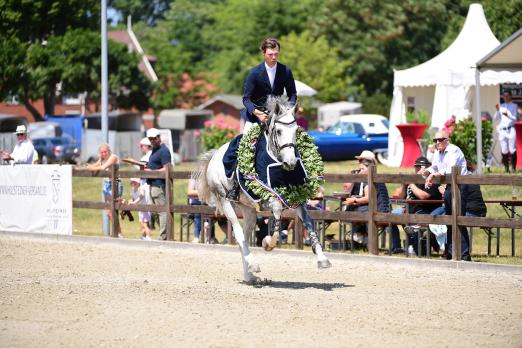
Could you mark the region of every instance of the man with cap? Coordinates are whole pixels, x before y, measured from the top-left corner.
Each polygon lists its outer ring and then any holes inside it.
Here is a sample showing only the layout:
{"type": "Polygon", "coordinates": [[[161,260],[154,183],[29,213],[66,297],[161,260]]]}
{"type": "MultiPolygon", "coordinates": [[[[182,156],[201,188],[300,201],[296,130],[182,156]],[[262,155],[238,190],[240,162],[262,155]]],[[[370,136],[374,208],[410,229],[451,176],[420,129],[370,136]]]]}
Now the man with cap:
{"type": "MultiPolygon", "coordinates": [[[[393,195],[394,198],[413,200],[442,200],[442,195],[439,190],[439,184],[434,184],[429,187],[412,183],[410,184],[403,184],[397,188],[393,195]]],[[[429,214],[441,205],[440,203],[436,204],[430,203],[422,203],[420,204],[409,204],[407,213],[412,214],[429,214]]],[[[417,240],[418,236],[416,232],[419,226],[405,226],[404,229],[407,234],[408,240],[408,245],[413,245],[415,252],[419,255],[417,240]]],[[[414,163],[414,170],[416,174],[431,166],[431,162],[424,156],[420,156],[414,163]]],[[[405,208],[402,207],[391,210],[393,214],[401,214],[405,212],[405,208]]],[[[398,227],[395,225],[392,226],[392,231],[398,231],[398,227]]],[[[432,245],[436,245],[434,242],[432,245]]]]}
{"type": "MultiPolygon", "coordinates": [[[[145,170],[150,171],[156,171],[163,172],[167,171],[171,162],[171,155],[169,149],[163,144],[162,144],[159,130],[155,128],[151,128],[147,131],[146,135],[152,146],[152,151],[145,170]]],[[[156,178],[154,179],[147,179],[147,183],[150,187],[150,196],[153,204],[166,206],[165,184],[166,185],[165,179],[156,178]]],[[[159,215],[160,234],[159,239],[162,240],[167,240],[166,224],[167,220],[167,212],[160,212],[159,215]]]]}
{"type": "Polygon", "coordinates": [[[4,161],[9,161],[13,164],[32,164],[35,151],[34,147],[32,143],[28,138],[28,131],[25,125],[18,125],[15,132],[17,139],[17,143],[13,149],[12,154],[6,151],[0,150],[0,152],[4,161]]]}

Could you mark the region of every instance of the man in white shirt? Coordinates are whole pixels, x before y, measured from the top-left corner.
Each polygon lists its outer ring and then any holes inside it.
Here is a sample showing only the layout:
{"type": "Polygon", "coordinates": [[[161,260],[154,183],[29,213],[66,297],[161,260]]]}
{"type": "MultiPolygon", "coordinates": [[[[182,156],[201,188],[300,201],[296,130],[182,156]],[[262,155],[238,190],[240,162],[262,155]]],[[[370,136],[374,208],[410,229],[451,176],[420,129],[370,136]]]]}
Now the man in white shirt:
{"type": "Polygon", "coordinates": [[[18,125],[15,132],[18,141],[13,150],[12,153],[5,151],[1,151],[2,158],[6,161],[8,161],[12,164],[32,164],[35,151],[34,147],[32,143],[28,138],[28,133],[27,129],[25,125],[18,125]]]}
{"type": "MultiPolygon", "coordinates": [[[[468,175],[467,163],[464,154],[458,146],[449,143],[449,134],[444,131],[438,131],[433,140],[436,145],[436,151],[433,158],[432,166],[418,172],[426,177],[425,184],[427,188],[433,186],[433,177],[450,174],[452,166],[458,166],[460,175],[468,175]]],[[[471,261],[471,257],[469,251],[469,236],[466,226],[460,226],[461,240],[462,260],[471,261]]],[[[446,215],[452,215],[452,206],[451,185],[447,185],[444,195],[444,206],[446,215]]],[[[452,227],[448,225],[447,237],[446,258],[451,260],[452,244],[452,227]]],[[[461,195],[462,203],[461,213],[465,213],[465,197],[461,195]]],[[[462,193],[462,186],[460,186],[461,191],[462,193]]]]}
{"type": "Polygon", "coordinates": [[[500,106],[496,103],[496,108],[495,119],[498,123],[497,129],[498,137],[501,145],[502,161],[505,167],[505,171],[509,172],[509,158],[511,154],[512,171],[516,173],[516,164],[517,158],[515,145],[516,135],[514,124],[518,119],[518,105],[512,101],[512,95],[510,91],[505,91],[503,94],[504,102],[500,106]]]}

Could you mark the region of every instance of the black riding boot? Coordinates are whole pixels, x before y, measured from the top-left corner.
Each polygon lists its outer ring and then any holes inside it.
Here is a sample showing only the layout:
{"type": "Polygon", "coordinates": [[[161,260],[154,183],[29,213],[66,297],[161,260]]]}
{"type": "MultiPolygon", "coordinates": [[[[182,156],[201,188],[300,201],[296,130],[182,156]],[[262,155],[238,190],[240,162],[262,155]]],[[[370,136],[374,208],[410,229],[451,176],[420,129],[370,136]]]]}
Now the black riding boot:
{"type": "Polygon", "coordinates": [[[239,201],[240,188],[239,183],[237,179],[237,177],[234,172],[233,179],[233,185],[231,189],[226,193],[226,197],[225,198],[230,201],[237,202],[239,201]]]}
{"type": "Polygon", "coordinates": [[[512,171],[514,173],[516,173],[517,157],[517,152],[515,151],[512,155],[511,157],[512,171]]]}
{"type": "Polygon", "coordinates": [[[503,164],[505,168],[505,172],[508,173],[509,173],[509,153],[507,154],[502,154],[502,164],[503,164]]]}

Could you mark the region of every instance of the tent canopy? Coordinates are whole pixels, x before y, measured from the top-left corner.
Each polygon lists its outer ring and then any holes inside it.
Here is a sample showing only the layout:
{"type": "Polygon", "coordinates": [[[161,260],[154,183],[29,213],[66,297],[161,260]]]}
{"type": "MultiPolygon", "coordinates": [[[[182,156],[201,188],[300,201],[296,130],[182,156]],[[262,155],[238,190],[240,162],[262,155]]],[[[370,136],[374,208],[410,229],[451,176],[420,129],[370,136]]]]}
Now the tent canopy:
{"type": "Polygon", "coordinates": [[[396,166],[400,164],[403,151],[402,139],[398,130],[395,125],[406,122],[406,111],[411,107],[418,111],[424,111],[431,115],[431,127],[441,128],[446,120],[453,116],[460,120],[469,116],[474,111],[486,111],[493,115],[495,110],[494,105],[498,100],[499,94],[498,85],[507,82],[522,82],[522,73],[507,71],[486,71],[482,73],[479,85],[483,96],[481,104],[474,104],[473,91],[476,84],[475,68],[477,61],[491,52],[500,44],[491,31],[485,17],[482,5],[478,4],[471,4],[463,28],[453,43],[444,51],[435,57],[415,67],[394,72],[394,87],[393,98],[390,113],[390,128],[388,148],[389,156],[389,165],[396,166]]]}
{"type": "Polygon", "coordinates": [[[395,71],[394,76],[394,86],[423,86],[438,85],[442,84],[447,85],[474,85],[474,72],[471,68],[475,65],[475,62],[493,49],[498,46],[499,42],[491,31],[484,14],[482,6],[478,4],[471,4],[463,28],[453,43],[445,50],[435,57],[417,66],[403,70],[395,71]]]}
{"type": "MultiPolygon", "coordinates": [[[[510,82],[518,82],[522,81],[522,28],[521,28],[488,54],[477,62],[476,67],[476,82],[475,86],[480,86],[482,70],[487,70],[484,74],[492,73],[493,70],[503,75],[506,80],[510,82]]],[[[478,173],[482,173],[482,138],[480,114],[476,106],[475,118],[477,133],[477,151],[478,173]]],[[[480,88],[476,88],[476,96],[475,100],[477,105],[480,105],[481,97],[480,88]]]]}
{"type": "Polygon", "coordinates": [[[477,68],[481,70],[493,70],[497,71],[501,70],[514,71],[522,71],[522,28],[521,28],[483,58],[477,62],[477,68]]]}

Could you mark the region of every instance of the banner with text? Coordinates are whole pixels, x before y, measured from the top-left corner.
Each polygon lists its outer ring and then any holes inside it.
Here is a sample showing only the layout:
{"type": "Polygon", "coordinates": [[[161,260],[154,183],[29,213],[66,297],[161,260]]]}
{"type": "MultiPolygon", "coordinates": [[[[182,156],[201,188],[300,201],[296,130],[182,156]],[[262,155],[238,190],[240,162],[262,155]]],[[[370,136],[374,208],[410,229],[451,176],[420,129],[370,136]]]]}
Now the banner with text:
{"type": "Polygon", "coordinates": [[[0,230],[4,231],[61,234],[72,235],[72,165],[5,165],[0,167],[0,230]]]}

